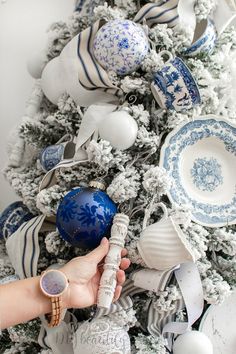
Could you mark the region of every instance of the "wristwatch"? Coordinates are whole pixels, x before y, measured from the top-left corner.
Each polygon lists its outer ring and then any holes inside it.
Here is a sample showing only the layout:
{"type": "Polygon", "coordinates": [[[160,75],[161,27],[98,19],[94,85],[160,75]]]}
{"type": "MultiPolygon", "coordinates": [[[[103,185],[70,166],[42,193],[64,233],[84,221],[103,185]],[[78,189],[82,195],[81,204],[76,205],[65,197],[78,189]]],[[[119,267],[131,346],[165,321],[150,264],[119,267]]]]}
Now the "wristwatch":
{"type": "Polygon", "coordinates": [[[43,272],[40,279],[40,288],[44,295],[51,298],[52,310],[51,314],[46,315],[48,322],[48,327],[55,327],[59,325],[61,321],[62,307],[62,298],[61,300],[62,294],[68,289],[69,282],[65,274],[59,270],[52,269],[43,272]]]}

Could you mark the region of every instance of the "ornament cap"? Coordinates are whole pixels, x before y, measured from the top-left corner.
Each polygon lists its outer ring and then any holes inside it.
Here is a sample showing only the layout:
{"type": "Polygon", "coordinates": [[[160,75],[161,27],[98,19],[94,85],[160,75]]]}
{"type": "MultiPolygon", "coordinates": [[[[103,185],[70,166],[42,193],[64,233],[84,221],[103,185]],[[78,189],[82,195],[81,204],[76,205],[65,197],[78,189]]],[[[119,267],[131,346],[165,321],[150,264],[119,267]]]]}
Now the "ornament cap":
{"type": "Polygon", "coordinates": [[[89,182],[89,187],[91,187],[96,189],[103,190],[103,192],[106,188],[105,182],[101,179],[95,179],[97,180],[93,180],[89,182]]]}

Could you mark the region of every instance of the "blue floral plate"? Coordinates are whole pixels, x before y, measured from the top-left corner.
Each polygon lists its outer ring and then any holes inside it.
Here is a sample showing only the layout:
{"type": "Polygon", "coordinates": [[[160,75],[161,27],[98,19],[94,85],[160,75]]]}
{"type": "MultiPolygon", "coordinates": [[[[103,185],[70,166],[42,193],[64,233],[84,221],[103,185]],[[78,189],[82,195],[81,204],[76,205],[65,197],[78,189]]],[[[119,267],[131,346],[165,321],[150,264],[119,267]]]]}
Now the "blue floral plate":
{"type": "Polygon", "coordinates": [[[167,137],[161,151],[160,165],[164,167],[173,181],[171,189],[169,191],[168,195],[172,203],[188,206],[192,214],[192,220],[200,224],[211,227],[215,227],[224,226],[228,224],[236,224],[236,127],[224,118],[208,115],[177,127],[167,137]]]}

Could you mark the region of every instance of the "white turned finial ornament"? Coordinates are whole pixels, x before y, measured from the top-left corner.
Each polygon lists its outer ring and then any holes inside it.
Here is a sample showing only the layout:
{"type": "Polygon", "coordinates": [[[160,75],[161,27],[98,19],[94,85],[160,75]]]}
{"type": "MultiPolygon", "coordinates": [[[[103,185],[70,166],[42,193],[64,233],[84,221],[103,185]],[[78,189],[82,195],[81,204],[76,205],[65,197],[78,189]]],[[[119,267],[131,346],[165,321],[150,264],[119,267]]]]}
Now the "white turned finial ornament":
{"type": "Polygon", "coordinates": [[[104,270],[101,279],[98,294],[98,299],[97,303],[98,307],[106,308],[109,309],[112,303],[116,286],[117,285],[116,274],[120,264],[121,258],[121,252],[124,246],[125,242],[125,238],[127,234],[129,222],[129,218],[126,214],[119,213],[114,216],[113,223],[111,230],[111,236],[109,240],[110,248],[108,253],[105,259],[104,270]]]}
{"type": "Polygon", "coordinates": [[[197,331],[190,331],[178,336],[178,337],[175,341],[173,347],[173,354],[213,354],[213,348],[212,344],[210,340],[204,333],[197,331]]]}

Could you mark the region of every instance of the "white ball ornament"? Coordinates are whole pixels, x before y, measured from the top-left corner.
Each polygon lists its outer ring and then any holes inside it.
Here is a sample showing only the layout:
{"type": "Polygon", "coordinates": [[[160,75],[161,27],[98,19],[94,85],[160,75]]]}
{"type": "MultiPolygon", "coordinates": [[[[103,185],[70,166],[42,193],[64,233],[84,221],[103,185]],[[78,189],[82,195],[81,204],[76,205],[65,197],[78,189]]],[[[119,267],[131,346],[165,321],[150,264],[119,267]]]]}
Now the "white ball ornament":
{"type": "Polygon", "coordinates": [[[40,79],[42,75],[42,73],[46,65],[47,61],[46,55],[42,52],[43,53],[35,53],[28,61],[27,65],[27,69],[29,73],[32,77],[36,79],[40,79]]]}
{"type": "Polygon", "coordinates": [[[89,322],[84,322],[78,329],[75,334],[73,344],[74,354],[131,354],[130,339],[128,334],[126,330],[108,317],[103,317],[101,318],[96,318],[89,322]]]}
{"type": "Polygon", "coordinates": [[[124,75],[136,71],[140,66],[147,54],[149,49],[149,44],[147,36],[141,26],[129,20],[117,19],[109,22],[100,28],[95,37],[93,47],[95,57],[101,66],[106,70],[115,72],[120,75],[124,75]]]}
{"type": "Polygon", "coordinates": [[[213,348],[212,344],[210,340],[204,333],[197,331],[189,331],[191,332],[187,332],[184,334],[179,336],[174,343],[173,348],[173,354],[213,354],[213,348]]]}
{"type": "Polygon", "coordinates": [[[100,137],[101,139],[109,141],[112,146],[117,149],[124,150],[130,148],[135,142],[137,135],[138,130],[138,126],[135,120],[125,111],[116,111],[118,112],[113,112],[108,115],[105,119],[101,121],[98,128],[100,137]]]}
{"type": "Polygon", "coordinates": [[[47,98],[54,104],[57,105],[60,97],[66,90],[65,91],[64,76],[64,72],[62,69],[61,64],[58,57],[50,61],[45,68],[42,75],[41,84],[42,89],[47,98]]]}

